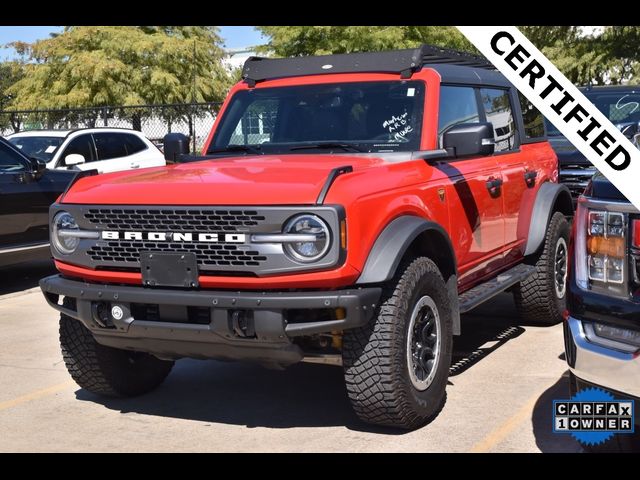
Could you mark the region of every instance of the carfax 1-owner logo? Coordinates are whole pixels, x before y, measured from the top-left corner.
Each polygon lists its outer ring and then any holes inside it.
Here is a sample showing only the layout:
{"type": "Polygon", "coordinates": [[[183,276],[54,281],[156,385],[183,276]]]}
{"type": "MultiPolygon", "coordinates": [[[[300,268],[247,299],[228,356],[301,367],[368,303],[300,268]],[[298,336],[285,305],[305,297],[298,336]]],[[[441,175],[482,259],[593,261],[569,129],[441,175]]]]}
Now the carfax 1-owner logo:
{"type": "Polygon", "coordinates": [[[599,388],[589,388],[579,392],[569,400],[554,400],[553,405],[553,433],[569,433],[584,445],[596,445],[606,442],[616,434],[627,434],[634,433],[634,401],[630,399],[620,400],[615,399],[609,392],[599,388]]]}

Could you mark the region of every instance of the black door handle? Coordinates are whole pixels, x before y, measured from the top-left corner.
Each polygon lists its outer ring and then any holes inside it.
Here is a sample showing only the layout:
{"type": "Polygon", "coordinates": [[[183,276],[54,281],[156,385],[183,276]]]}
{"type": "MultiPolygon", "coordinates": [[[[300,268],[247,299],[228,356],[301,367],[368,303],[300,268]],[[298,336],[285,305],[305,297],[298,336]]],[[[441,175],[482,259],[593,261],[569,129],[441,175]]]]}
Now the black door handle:
{"type": "Polygon", "coordinates": [[[531,188],[535,186],[536,179],[538,174],[537,171],[525,171],[524,176],[525,181],[527,185],[527,187],[531,188]]]}
{"type": "Polygon", "coordinates": [[[489,192],[492,197],[496,197],[500,195],[501,191],[501,187],[504,181],[500,178],[495,179],[497,178],[490,177],[488,181],[486,182],[486,186],[489,191],[489,192]]]}

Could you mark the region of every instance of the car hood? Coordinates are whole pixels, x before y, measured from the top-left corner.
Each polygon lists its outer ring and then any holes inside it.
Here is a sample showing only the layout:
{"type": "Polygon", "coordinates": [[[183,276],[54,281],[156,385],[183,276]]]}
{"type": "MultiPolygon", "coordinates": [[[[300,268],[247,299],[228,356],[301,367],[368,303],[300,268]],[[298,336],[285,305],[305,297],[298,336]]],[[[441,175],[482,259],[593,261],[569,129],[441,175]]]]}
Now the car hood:
{"type": "Polygon", "coordinates": [[[355,171],[369,169],[386,163],[382,158],[365,156],[333,155],[271,155],[261,156],[223,158],[147,169],[135,172],[120,172],[82,178],[74,185],[63,199],[64,203],[87,204],[190,205],[251,205],[314,204],[332,169],[343,166],[352,166],[355,171]]]}
{"type": "Polygon", "coordinates": [[[579,150],[577,150],[573,144],[563,136],[559,136],[557,137],[549,137],[549,141],[557,156],[560,167],[565,168],[572,166],[588,167],[592,165],[579,150]]]}
{"type": "MultiPolygon", "coordinates": [[[[579,150],[568,140],[563,136],[554,136],[550,137],[547,137],[558,158],[559,164],[561,168],[565,168],[575,166],[584,168],[593,166],[579,150]]],[[[638,129],[638,124],[634,122],[628,122],[624,123],[615,123],[614,125],[623,132],[631,127],[638,129]]]]}
{"type": "Polygon", "coordinates": [[[598,199],[614,200],[628,202],[628,200],[602,173],[598,172],[592,178],[590,183],[585,191],[585,195],[598,199]]]}

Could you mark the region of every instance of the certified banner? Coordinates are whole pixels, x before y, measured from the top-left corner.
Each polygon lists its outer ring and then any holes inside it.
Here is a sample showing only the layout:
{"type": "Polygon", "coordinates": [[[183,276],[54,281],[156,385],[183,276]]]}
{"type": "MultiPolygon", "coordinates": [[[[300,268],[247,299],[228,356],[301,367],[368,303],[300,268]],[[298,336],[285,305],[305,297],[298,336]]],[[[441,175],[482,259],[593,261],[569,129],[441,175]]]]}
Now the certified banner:
{"type": "Polygon", "coordinates": [[[540,110],[573,145],[633,203],[635,207],[640,209],[640,189],[637,184],[640,180],[640,152],[550,61],[514,26],[458,26],[458,28],[530,102],[540,110]]]}

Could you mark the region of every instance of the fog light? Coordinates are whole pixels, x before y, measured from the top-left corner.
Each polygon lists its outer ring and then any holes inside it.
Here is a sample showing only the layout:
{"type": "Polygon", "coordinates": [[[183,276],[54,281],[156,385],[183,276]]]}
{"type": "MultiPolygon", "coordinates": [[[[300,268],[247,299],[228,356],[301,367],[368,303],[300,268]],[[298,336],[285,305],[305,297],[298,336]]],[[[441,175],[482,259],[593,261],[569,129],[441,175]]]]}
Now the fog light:
{"type": "Polygon", "coordinates": [[[594,323],[594,331],[597,336],[621,342],[640,347],[640,332],[634,330],[626,329],[598,323],[594,323]]]}
{"type": "Polygon", "coordinates": [[[111,311],[111,316],[116,320],[120,320],[124,317],[124,312],[122,308],[118,305],[113,305],[111,311]]]}

